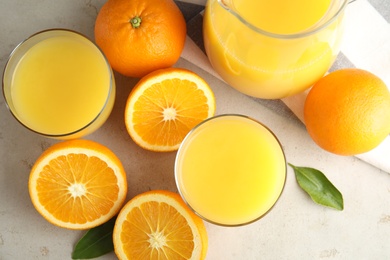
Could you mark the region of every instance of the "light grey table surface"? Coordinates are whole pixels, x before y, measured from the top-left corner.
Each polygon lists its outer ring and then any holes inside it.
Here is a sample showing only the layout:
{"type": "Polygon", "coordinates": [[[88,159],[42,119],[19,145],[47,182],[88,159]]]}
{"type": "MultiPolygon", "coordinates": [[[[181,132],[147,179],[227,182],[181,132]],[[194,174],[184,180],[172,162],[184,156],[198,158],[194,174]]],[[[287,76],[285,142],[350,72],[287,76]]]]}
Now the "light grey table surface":
{"type": "MultiPolygon", "coordinates": [[[[206,223],[209,239],[208,259],[379,259],[390,259],[390,178],[388,174],[354,157],[343,157],[330,154],[317,147],[309,137],[302,123],[278,101],[262,101],[253,99],[241,94],[185,59],[180,59],[175,66],[191,69],[206,79],[215,93],[217,101],[217,114],[228,113],[239,113],[251,116],[263,122],[275,132],[282,144],[288,161],[296,165],[314,167],[323,171],[343,194],[345,209],[341,212],[317,205],[298,187],[292,169],[288,168],[286,185],[282,196],[272,211],[261,220],[246,226],[234,228],[221,227],[206,223]]],[[[58,141],[38,136],[21,127],[7,110],[4,99],[1,95],[0,102],[0,260],[29,259],[69,259],[74,245],[85,232],[62,229],[51,225],[38,214],[32,205],[28,193],[27,185],[29,172],[37,157],[47,148],[58,141]]],[[[0,68],[4,67],[9,54],[18,43],[31,34],[44,29],[58,27],[73,29],[82,33],[93,39],[93,28],[97,12],[105,1],[79,0],[60,1],[38,0],[1,0],[0,17],[0,68]]],[[[133,143],[126,131],[123,120],[123,112],[126,99],[137,79],[128,78],[115,73],[117,92],[115,107],[110,117],[103,127],[86,138],[100,142],[115,152],[123,163],[128,176],[128,199],[148,189],[165,189],[177,191],[173,176],[174,153],[156,153],[145,151],[133,143]]],[[[372,0],[372,5],[389,21],[389,0],[372,0]]],[[[115,254],[111,253],[99,259],[116,259],[115,254]]],[[[191,0],[192,3],[205,4],[203,0],[191,0]]]]}

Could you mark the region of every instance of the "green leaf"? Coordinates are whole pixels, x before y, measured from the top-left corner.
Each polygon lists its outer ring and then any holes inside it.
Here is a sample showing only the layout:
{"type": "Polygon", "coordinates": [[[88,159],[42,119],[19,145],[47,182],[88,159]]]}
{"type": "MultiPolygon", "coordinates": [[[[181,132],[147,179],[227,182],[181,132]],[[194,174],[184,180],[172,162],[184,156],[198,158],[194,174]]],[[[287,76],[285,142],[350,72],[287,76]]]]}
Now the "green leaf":
{"type": "Polygon", "coordinates": [[[332,184],[322,172],[316,169],[307,167],[298,167],[293,165],[289,163],[289,164],[294,170],[297,181],[300,187],[309,194],[313,201],[321,205],[327,206],[339,210],[343,210],[343,199],[342,195],[338,189],[332,184]]]}
{"type": "Polygon", "coordinates": [[[112,237],[113,229],[115,224],[116,216],[107,222],[97,227],[93,228],[86,232],[86,234],[80,239],[76,245],[72,254],[72,259],[88,259],[95,258],[101,256],[110,252],[114,249],[112,237]]]}

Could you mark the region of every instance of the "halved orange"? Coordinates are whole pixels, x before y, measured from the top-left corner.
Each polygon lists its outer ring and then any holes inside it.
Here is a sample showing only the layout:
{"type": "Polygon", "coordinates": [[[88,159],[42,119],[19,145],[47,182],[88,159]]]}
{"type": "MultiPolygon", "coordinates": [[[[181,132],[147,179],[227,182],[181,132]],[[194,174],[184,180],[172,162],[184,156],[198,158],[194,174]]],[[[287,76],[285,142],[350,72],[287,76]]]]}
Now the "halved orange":
{"type": "Polygon", "coordinates": [[[119,212],[126,198],[127,192],[127,181],[125,171],[120,161],[113,152],[106,147],[98,143],[87,140],[73,140],[62,142],[55,144],[46,150],[36,161],[31,171],[29,181],[29,191],[32,202],[37,211],[46,219],[53,224],[62,227],[72,229],[88,229],[99,225],[107,221],[119,212]]]}
{"type": "Polygon", "coordinates": [[[214,94],[206,81],[194,72],[185,69],[177,68],[169,68],[155,71],[145,76],[138,82],[129,95],[126,105],[125,112],[125,122],[127,130],[132,139],[140,146],[146,149],[154,151],[172,151],[177,150],[180,144],[186,135],[191,129],[204,120],[214,115],[215,111],[215,99],[214,94]]]}
{"type": "Polygon", "coordinates": [[[120,212],[116,220],[113,233],[113,240],[115,252],[119,259],[154,259],[158,260],[169,259],[205,259],[208,245],[208,241],[206,229],[202,220],[192,212],[177,193],[161,190],[156,190],[143,193],[136,196],[127,203],[120,212]]]}

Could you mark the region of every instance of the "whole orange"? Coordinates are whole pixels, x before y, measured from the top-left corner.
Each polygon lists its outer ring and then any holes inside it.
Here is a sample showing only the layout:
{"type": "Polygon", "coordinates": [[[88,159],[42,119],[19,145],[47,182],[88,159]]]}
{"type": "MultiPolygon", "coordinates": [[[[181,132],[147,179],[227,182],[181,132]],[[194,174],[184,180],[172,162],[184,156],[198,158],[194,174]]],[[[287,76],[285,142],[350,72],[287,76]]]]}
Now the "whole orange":
{"type": "Polygon", "coordinates": [[[375,75],[367,71],[359,69],[343,69],[332,72],[318,81],[310,91],[305,102],[304,109],[304,118],[307,130],[314,141],[321,147],[329,152],[341,155],[354,155],[370,151],[381,143],[390,133],[390,93],[387,87],[383,81],[375,75]]]}
{"type": "Polygon", "coordinates": [[[182,13],[173,0],[108,0],[100,10],[95,23],[95,40],[97,44],[102,50],[114,70],[126,76],[135,77],[141,77],[155,70],[170,67],[178,60],[184,47],[186,36],[186,23],[182,13]]]}

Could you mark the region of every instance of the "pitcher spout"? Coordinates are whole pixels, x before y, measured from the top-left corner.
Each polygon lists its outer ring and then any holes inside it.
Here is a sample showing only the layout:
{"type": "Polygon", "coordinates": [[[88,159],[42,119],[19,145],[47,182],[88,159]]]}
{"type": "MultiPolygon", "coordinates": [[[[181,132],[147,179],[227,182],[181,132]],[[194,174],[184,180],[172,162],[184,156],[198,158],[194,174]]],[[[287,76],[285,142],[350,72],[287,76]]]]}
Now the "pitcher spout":
{"type": "Polygon", "coordinates": [[[218,0],[218,3],[225,9],[229,11],[233,9],[233,4],[232,0],[218,0]]]}

